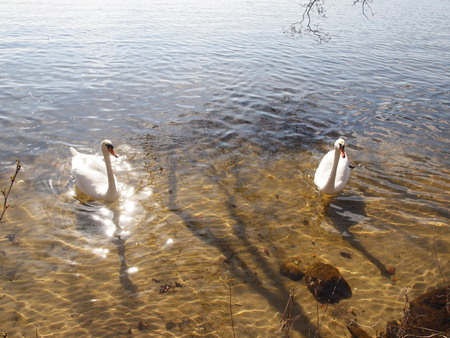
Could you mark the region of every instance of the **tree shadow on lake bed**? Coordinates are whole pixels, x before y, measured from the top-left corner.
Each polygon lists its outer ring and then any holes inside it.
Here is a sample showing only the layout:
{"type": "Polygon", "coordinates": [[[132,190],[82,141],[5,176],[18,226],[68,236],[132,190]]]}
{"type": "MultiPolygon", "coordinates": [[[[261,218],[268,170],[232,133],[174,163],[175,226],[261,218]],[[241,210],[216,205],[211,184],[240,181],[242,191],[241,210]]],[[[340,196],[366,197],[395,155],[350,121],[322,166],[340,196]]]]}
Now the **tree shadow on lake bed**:
{"type": "MultiPolygon", "coordinates": [[[[265,298],[272,308],[281,315],[291,294],[283,285],[280,273],[273,268],[267,257],[253,242],[247,232],[249,225],[252,221],[246,219],[242,214],[238,213],[235,198],[223,184],[215,182],[217,187],[226,198],[227,207],[230,218],[233,222],[232,227],[232,236],[226,235],[219,227],[225,228],[225,224],[217,224],[212,226],[209,219],[203,220],[190,213],[188,209],[178,204],[177,195],[178,190],[177,165],[175,161],[171,161],[168,179],[171,193],[168,205],[171,211],[178,215],[188,230],[196,237],[207,244],[219,250],[223,256],[223,262],[229,265],[230,278],[241,282],[249,286],[258,294],[265,298]],[[265,287],[264,284],[268,279],[271,285],[278,285],[278,292],[265,287]],[[258,267],[257,271],[252,267],[255,263],[258,267]],[[262,271],[263,277],[257,272],[262,271]]],[[[298,318],[293,324],[293,329],[299,332],[304,336],[310,336],[318,332],[318,328],[312,323],[305,311],[298,302],[294,302],[292,311],[298,318]]]]}

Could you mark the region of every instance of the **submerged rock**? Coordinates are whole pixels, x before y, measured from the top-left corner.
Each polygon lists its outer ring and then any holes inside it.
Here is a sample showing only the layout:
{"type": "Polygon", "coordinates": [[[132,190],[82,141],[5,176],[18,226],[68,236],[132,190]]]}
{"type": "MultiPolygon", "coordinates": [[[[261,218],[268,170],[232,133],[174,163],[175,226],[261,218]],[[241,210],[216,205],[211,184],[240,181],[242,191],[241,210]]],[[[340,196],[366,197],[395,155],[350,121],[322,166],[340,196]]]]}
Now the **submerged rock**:
{"type": "Polygon", "coordinates": [[[450,309],[448,302],[450,291],[450,284],[448,287],[434,290],[421,295],[409,304],[409,309],[405,312],[404,316],[400,322],[393,321],[388,323],[385,338],[392,338],[402,336],[422,336],[445,337],[450,335],[450,309]]]}
{"type": "Polygon", "coordinates": [[[315,296],[317,300],[323,303],[333,303],[338,302],[342,299],[350,298],[352,294],[350,286],[336,268],[332,265],[318,262],[312,265],[305,273],[305,279],[307,286],[311,293],[315,296]]]}
{"type": "Polygon", "coordinates": [[[396,272],[396,267],[392,266],[393,265],[388,265],[386,268],[386,272],[390,275],[394,275],[396,272]]]}
{"type": "Polygon", "coordinates": [[[283,264],[280,269],[280,273],[286,276],[295,281],[299,281],[300,280],[304,277],[304,273],[300,270],[296,264],[289,262],[284,264],[283,264]]]}
{"type": "Polygon", "coordinates": [[[359,338],[371,338],[371,336],[360,327],[358,323],[352,320],[348,322],[347,327],[349,331],[352,335],[352,337],[359,338]]]}

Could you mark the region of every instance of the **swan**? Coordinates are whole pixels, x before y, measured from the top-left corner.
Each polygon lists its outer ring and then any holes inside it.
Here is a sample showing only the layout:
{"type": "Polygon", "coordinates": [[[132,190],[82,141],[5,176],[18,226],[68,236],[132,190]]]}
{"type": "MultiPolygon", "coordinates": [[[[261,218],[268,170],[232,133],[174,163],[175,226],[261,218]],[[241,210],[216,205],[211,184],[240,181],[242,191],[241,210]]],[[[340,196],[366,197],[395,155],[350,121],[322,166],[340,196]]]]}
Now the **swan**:
{"type": "Polygon", "coordinates": [[[87,154],[82,154],[72,147],[69,148],[73,156],[72,161],[72,172],[75,178],[78,189],[85,194],[96,199],[104,200],[108,202],[112,202],[118,198],[120,194],[117,188],[117,183],[111,165],[110,155],[118,157],[114,150],[114,146],[110,140],[103,140],[100,144],[100,148],[103,154],[104,162],[96,156],[87,154]]]}
{"type": "Polygon", "coordinates": [[[350,175],[350,167],[347,154],[345,152],[345,141],[340,138],[334,143],[334,150],[329,151],[322,159],[315,173],[314,182],[321,192],[328,195],[333,195],[343,190],[349,179],[350,175]]]}

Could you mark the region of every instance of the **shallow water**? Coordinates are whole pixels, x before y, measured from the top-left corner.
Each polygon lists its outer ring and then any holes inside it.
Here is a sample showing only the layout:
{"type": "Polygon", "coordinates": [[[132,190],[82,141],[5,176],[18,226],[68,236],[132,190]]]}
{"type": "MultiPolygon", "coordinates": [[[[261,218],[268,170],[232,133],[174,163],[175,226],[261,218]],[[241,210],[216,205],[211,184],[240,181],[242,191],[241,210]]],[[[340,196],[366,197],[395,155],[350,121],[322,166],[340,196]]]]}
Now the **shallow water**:
{"type": "Polygon", "coordinates": [[[350,336],[345,327],[348,319],[357,319],[372,334],[383,329],[387,321],[400,318],[405,304],[404,291],[409,288],[409,299],[449,281],[449,87],[449,2],[440,0],[430,5],[417,1],[377,1],[371,5],[375,15],[367,21],[356,6],[328,4],[328,18],[321,24],[333,36],[330,42],[321,46],[308,39],[289,39],[282,30],[298,19],[301,8],[296,0],[283,3],[226,0],[220,3],[191,0],[180,3],[176,1],[137,2],[130,6],[117,1],[45,2],[29,1],[0,5],[0,114],[0,188],[6,187],[17,157],[23,166],[10,197],[10,205],[0,229],[0,331],[13,336],[182,336],[233,337],[261,337],[276,336],[291,289],[295,292],[294,314],[299,316],[292,330],[291,337],[312,337],[319,331],[323,337],[350,336]],[[121,156],[112,162],[123,194],[114,204],[91,201],[77,192],[71,174],[69,145],[88,153],[99,153],[98,144],[103,138],[110,138],[121,156]],[[295,282],[279,273],[280,265],[287,261],[297,261],[302,268],[319,260],[336,266],[352,288],[352,297],[331,305],[317,304],[303,281],[295,282]],[[330,200],[321,196],[313,186],[314,169],[339,136],[346,138],[348,155],[355,168],[345,190],[330,200]],[[397,268],[394,275],[385,274],[387,265],[397,268]]]}

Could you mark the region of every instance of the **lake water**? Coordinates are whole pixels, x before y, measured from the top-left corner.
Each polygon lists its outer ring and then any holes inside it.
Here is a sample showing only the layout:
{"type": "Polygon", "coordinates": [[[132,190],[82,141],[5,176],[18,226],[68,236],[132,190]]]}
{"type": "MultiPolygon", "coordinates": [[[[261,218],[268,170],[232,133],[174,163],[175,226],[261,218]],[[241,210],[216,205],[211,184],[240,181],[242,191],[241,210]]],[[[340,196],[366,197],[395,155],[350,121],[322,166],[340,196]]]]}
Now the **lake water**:
{"type": "Polygon", "coordinates": [[[300,18],[302,9],[298,1],[199,1],[41,1],[1,2],[0,7],[0,188],[7,188],[18,158],[23,166],[9,198],[11,204],[0,227],[0,331],[12,336],[101,337],[149,336],[178,337],[234,337],[261,337],[276,337],[291,289],[295,294],[294,314],[299,316],[292,329],[291,337],[348,337],[347,320],[355,319],[374,335],[391,320],[400,319],[405,303],[404,292],[409,289],[409,299],[449,282],[450,122],[450,1],[442,0],[431,2],[374,0],[368,21],[352,0],[326,4],[328,18],[320,22],[332,40],[319,46],[308,38],[291,39],[282,32],[300,18]],[[71,167],[70,145],[85,153],[99,154],[99,142],[111,138],[120,157],[112,161],[122,192],[120,200],[111,204],[90,200],[76,192],[71,167]],[[319,260],[336,266],[352,288],[352,297],[331,305],[318,304],[303,281],[294,281],[279,273],[280,265],[291,260],[303,268],[319,260]],[[355,167],[345,190],[330,200],[320,195],[312,183],[316,166],[338,137],[346,138],[348,156],[355,167]],[[393,275],[386,274],[387,267],[396,268],[393,275]]]}

